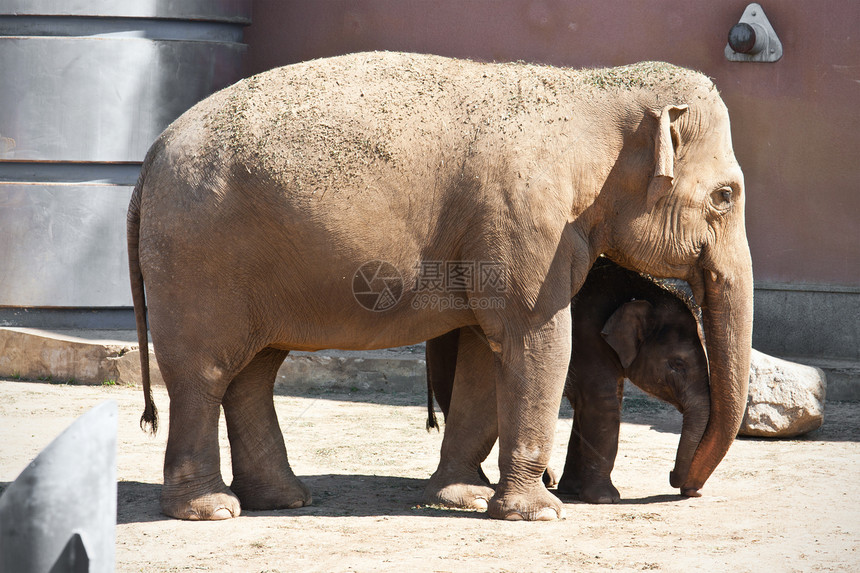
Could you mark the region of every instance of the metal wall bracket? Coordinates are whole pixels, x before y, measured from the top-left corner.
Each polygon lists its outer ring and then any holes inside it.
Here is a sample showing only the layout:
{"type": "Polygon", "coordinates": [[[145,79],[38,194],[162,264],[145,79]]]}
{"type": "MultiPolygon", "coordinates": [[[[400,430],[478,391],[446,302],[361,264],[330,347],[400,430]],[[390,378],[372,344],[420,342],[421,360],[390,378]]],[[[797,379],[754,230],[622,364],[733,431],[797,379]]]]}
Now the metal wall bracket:
{"type": "Polygon", "coordinates": [[[738,24],[732,27],[728,35],[728,42],[725,48],[725,56],[727,60],[739,62],[775,62],[782,58],[783,52],[782,44],[760,5],[756,3],[750,3],[746,8],[738,24]]]}

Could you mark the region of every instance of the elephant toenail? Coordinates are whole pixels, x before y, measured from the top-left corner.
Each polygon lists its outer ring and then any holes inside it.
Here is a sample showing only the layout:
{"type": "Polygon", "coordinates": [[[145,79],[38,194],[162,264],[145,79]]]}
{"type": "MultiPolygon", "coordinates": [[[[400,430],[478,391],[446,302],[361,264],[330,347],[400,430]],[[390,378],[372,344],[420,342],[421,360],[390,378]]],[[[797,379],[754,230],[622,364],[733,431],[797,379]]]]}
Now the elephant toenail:
{"type": "Polygon", "coordinates": [[[488,501],[483,498],[474,498],[472,505],[474,509],[485,511],[488,507],[488,501]]]}
{"type": "Polygon", "coordinates": [[[558,512],[552,508],[544,508],[539,512],[535,518],[536,521],[551,521],[563,518],[563,510],[558,512]]]}
{"type": "Polygon", "coordinates": [[[299,501],[294,502],[287,507],[290,509],[295,509],[303,507],[305,505],[303,501],[299,500],[299,501]]]}
{"type": "Polygon", "coordinates": [[[512,512],[505,516],[505,520],[512,521],[520,521],[524,519],[522,515],[520,513],[516,512],[512,512]]]}
{"type": "Polygon", "coordinates": [[[227,508],[221,507],[214,511],[211,518],[213,520],[224,520],[229,519],[234,517],[234,513],[227,508]]]}

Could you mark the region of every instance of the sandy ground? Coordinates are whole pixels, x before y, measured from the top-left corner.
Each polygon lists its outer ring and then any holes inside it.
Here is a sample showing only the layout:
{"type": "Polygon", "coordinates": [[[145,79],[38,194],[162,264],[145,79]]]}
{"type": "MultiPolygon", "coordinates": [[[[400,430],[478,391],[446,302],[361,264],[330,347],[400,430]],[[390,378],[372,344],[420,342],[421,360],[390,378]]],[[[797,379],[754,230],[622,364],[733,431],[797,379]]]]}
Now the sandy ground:
{"type": "MultiPolygon", "coordinates": [[[[119,403],[118,506],[116,557],[118,571],[181,571],[192,570],[270,572],[425,571],[429,572],[647,570],[678,571],[860,571],[860,403],[828,403],[825,425],[811,437],[787,441],[738,439],[697,500],[678,497],[668,484],[681,417],[664,405],[639,398],[627,400],[614,481],[624,500],[615,506],[594,506],[566,500],[567,519],[546,523],[499,522],[478,513],[426,507],[421,504],[422,488],[437,463],[442,434],[426,432],[422,389],[409,394],[356,393],[276,396],[275,401],[294,469],[313,491],[315,505],[297,510],[249,512],[227,522],[183,522],[160,515],[158,503],[166,427],[153,439],[137,427],[143,403],[140,388],[72,386],[0,380],[0,488],[12,481],[33,457],[78,416],[106,399],[119,403]]],[[[570,410],[561,410],[552,465],[560,471],[570,427],[570,410]]],[[[222,421],[222,464],[226,482],[230,481],[229,453],[222,421]]],[[[154,392],[166,426],[168,398],[162,387],[154,392]]],[[[494,462],[485,464],[491,479],[498,475],[494,462]]]]}

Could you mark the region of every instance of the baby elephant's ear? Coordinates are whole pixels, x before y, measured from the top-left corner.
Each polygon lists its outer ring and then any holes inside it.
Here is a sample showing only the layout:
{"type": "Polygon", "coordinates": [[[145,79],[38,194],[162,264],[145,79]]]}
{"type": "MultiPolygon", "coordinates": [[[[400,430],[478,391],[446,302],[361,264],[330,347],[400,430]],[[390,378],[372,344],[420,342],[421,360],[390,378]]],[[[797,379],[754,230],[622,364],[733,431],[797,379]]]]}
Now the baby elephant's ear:
{"type": "Polygon", "coordinates": [[[615,351],[625,369],[629,367],[635,359],[642,343],[650,330],[650,318],[653,306],[647,301],[637,300],[626,303],[617,309],[607,321],[601,333],[605,340],[615,351]]]}

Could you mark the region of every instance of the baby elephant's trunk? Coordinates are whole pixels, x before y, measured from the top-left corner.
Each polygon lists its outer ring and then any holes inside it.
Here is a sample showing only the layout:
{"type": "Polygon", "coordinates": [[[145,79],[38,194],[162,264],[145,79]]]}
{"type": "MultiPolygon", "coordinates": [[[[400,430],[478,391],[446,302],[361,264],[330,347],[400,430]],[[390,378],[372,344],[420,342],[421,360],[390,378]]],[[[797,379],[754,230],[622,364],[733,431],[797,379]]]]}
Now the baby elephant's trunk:
{"type": "MultiPolygon", "coordinates": [[[[686,480],[694,454],[703,435],[709,419],[710,401],[707,395],[703,397],[697,397],[695,405],[685,405],[682,410],[683,416],[683,424],[674,468],[670,475],[670,484],[676,488],[680,488],[686,480]]],[[[680,492],[688,497],[696,497],[700,496],[697,489],[680,492]]]]}

